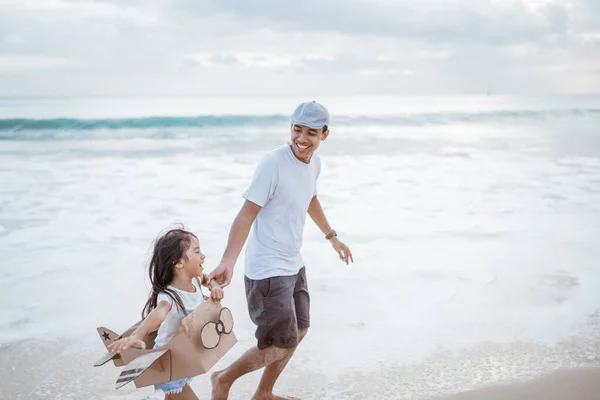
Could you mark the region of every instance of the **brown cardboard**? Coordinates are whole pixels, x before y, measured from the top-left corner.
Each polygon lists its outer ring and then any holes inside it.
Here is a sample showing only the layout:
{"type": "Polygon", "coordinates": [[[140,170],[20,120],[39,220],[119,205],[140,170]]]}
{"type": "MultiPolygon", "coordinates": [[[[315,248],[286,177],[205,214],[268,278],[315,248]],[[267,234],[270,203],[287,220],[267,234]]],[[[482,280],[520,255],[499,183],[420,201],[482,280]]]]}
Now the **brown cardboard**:
{"type": "MultiPolygon", "coordinates": [[[[230,333],[222,332],[218,344],[214,349],[207,349],[201,342],[201,332],[207,323],[218,324],[222,306],[208,299],[187,316],[181,320],[178,330],[170,342],[159,348],[153,349],[156,331],[149,334],[143,339],[146,344],[146,350],[130,348],[118,354],[108,352],[93,365],[100,366],[112,360],[115,366],[125,366],[115,384],[117,389],[132,381],[137,388],[148,386],[199,375],[207,372],[238,342],[233,329],[230,333]]],[[[106,347],[116,340],[130,335],[141,321],[119,335],[103,327],[96,328],[106,347]]]]}

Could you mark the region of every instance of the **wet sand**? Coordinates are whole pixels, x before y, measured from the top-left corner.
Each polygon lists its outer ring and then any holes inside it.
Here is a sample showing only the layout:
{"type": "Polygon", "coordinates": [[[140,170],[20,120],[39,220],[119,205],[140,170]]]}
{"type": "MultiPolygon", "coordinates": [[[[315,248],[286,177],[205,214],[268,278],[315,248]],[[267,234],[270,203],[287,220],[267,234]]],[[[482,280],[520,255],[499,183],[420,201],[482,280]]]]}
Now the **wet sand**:
{"type": "Polygon", "coordinates": [[[595,400],[600,399],[600,367],[587,367],[585,368],[562,369],[546,374],[526,382],[495,386],[444,397],[437,397],[430,400],[595,400]]]}
{"type": "MultiPolygon", "coordinates": [[[[503,400],[577,400],[600,399],[600,361],[594,355],[600,341],[594,334],[550,348],[528,344],[513,344],[479,346],[463,352],[440,352],[418,363],[402,362],[397,366],[383,364],[379,371],[367,370],[331,375],[319,370],[305,350],[300,348],[276,386],[276,392],[306,400],[503,400]]],[[[1,399],[28,399],[159,400],[164,397],[150,388],[136,389],[133,384],[116,391],[113,386],[120,370],[111,365],[95,368],[91,365],[104,353],[99,344],[71,343],[66,339],[64,342],[19,342],[0,347],[1,399]]],[[[259,383],[261,370],[241,378],[232,388],[230,400],[248,400],[259,383]]],[[[210,387],[207,375],[202,375],[193,380],[192,387],[200,399],[210,399],[210,387]]],[[[221,362],[217,368],[227,365],[251,344],[248,340],[238,347],[221,362]]]]}

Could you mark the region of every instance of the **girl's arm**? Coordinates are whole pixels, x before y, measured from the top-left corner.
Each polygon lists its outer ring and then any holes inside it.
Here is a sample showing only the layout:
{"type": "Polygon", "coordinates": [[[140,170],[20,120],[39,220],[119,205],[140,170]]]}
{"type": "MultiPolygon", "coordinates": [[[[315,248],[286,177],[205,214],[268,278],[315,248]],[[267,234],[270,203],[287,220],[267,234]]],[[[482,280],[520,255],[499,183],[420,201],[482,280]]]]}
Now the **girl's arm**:
{"type": "Polygon", "coordinates": [[[107,347],[109,351],[118,353],[130,347],[135,347],[145,349],[145,345],[143,338],[149,333],[154,331],[162,324],[171,308],[171,304],[166,301],[161,301],[154,310],[152,310],[136,329],[132,332],[130,336],[121,339],[114,342],[107,347]]]}

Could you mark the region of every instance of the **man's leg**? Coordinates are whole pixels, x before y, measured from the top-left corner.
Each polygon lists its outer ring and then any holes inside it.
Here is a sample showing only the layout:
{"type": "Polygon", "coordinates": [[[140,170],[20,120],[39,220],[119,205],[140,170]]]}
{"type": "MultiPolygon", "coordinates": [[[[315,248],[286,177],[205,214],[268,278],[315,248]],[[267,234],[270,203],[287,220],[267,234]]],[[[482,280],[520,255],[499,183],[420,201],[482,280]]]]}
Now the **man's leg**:
{"type": "Polygon", "coordinates": [[[293,302],[289,302],[294,295],[296,276],[280,276],[261,280],[251,280],[245,276],[246,293],[250,318],[257,326],[256,336],[259,344],[245,353],[237,360],[227,368],[212,375],[211,380],[213,388],[213,400],[223,400],[227,398],[230,387],[238,378],[245,374],[267,366],[272,363],[286,358],[298,342],[298,328],[293,302]]]}
{"type": "Polygon", "coordinates": [[[240,377],[248,373],[272,364],[289,357],[287,356],[293,352],[293,349],[287,349],[271,346],[261,350],[257,346],[247,351],[237,360],[224,370],[213,373],[211,377],[212,391],[212,400],[224,400],[228,398],[229,391],[233,383],[240,377]]]}
{"type": "MultiPolygon", "coordinates": [[[[296,314],[296,318],[298,325],[298,345],[305,336],[310,325],[310,294],[309,296],[305,267],[303,267],[297,275],[294,287],[294,310],[296,314]]],[[[293,355],[297,347],[295,347],[282,359],[274,362],[268,365],[263,373],[257,392],[253,398],[254,400],[265,399],[284,399],[286,397],[274,396],[273,391],[276,381],[293,355]]]]}
{"type": "MultiPolygon", "coordinates": [[[[273,389],[277,379],[293,355],[296,348],[288,350],[288,354],[281,359],[273,362],[266,366],[257,390],[252,400],[269,399],[273,399],[277,400],[286,398],[273,395],[273,389]]],[[[306,334],[308,329],[299,329],[299,338],[298,342],[300,343],[306,334]]]]}

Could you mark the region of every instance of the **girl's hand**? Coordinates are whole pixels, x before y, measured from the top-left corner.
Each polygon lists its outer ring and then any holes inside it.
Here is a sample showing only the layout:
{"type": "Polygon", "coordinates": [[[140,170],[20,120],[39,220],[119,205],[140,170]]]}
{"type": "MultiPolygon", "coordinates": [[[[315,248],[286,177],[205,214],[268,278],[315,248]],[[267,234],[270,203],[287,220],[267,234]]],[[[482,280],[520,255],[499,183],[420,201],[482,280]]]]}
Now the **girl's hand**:
{"type": "Polygon", "coordinates": [[[202,284],[209,288],[211,293],[210,296],[214,302],[218,303],[223,299],[224,293],[223,289],[216,279],[210,279],[207,275],[203,274],[202,284]]]}
{"type": "Polygon", "coordinates": [[[213,300],[213,301],[218,303],[222,300],[224,296],[224,292],[222,288],[217,284],[215,284],[215,285],[211,287],[211,292],[210,296],[213,300]]]}
{"type": "Polygon", "coordinates": [[[134,335],[132,335],[125,338],[120,339],[112,343],[108,347],[108,351],[113,352],[120,353],[120,352],[129,348],[133,348],[144,349],[146,348],[145,342],[134,335]]]}

